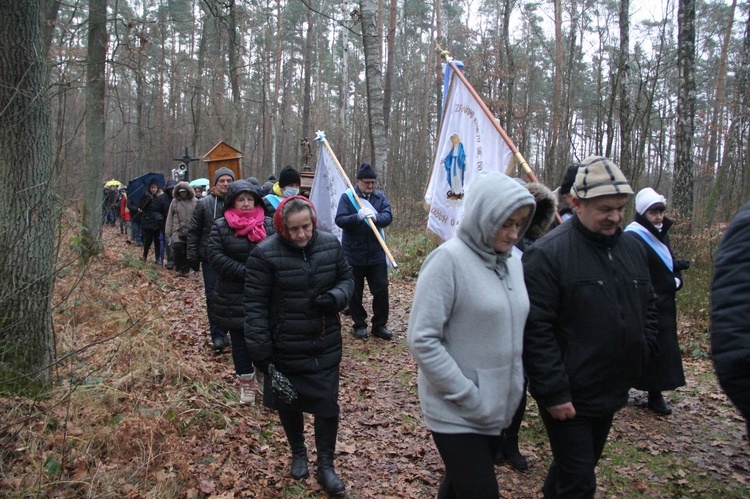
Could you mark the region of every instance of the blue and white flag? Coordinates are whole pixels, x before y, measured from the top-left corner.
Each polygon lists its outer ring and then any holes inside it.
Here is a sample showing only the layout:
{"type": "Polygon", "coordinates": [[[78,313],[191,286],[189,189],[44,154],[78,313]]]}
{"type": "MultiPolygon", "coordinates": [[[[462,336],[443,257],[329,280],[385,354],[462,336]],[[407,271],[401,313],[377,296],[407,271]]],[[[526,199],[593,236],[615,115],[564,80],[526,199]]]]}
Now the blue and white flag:
{"type": "MultiPolygon", "coordinates": [[[[470,90],[452,70],[450,64],[445,64],[446,86],[442,119],[439,139],[432,171],[424,199],[430,207],[427,228],[446,241],[454,236],[462,217],[465,196],[470,191],[472,182],[481,171],[494,171],[505,172],[512,155],[510,149],[491,120],[480,106],[470,90]]],[[[462,66],[459,61],[453,61],[458,67],[462,66]]]]}
{"type": "Polygon", "coordinates": [[[347,189],[347,184],[324,144],[320,144],[315,175],[310,195],[310,200],[316,208],[318,220],[317,225],[318,229],[333,233],[341,242],[342,230],[334,223],[339,201],[342,195],[347,189]]]}

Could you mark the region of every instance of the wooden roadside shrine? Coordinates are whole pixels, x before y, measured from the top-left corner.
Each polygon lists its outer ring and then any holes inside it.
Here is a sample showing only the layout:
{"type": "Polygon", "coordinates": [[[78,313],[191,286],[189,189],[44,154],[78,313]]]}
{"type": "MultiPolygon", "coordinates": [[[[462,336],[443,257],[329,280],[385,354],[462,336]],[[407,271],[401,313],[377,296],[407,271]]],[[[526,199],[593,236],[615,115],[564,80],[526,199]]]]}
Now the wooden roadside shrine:
{"type": "Polygon", "coordinates": [[[213,183],[214,174],[219,168],[226,167],[233,171],[236,179],[244,178],[241,169],[241,165],[240,161],[242,157],[242,152],[223,141],[220,141],[209,151],[203,156],[203,161],[208,165],[208,178],[213,183]]]}

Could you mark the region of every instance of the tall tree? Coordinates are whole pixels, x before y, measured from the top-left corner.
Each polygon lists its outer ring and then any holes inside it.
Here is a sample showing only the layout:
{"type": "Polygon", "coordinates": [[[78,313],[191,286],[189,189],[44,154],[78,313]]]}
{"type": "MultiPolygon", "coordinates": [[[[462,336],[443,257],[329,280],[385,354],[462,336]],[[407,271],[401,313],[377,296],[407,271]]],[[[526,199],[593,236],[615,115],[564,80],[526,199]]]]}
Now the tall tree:
{"type": "Polygon", "coordinates": [[[380,58],[380,48],[378,42],[377,19],[377,0],[360,0],[361,23],[365,61],[368,119],[370,134],[370,143],[372,159],[372,164],[381,179],[380,184],[386,189],[388,178],[387,145],[383,103],[383,85],[380,58]]]}
{"type": "Polygon", "coordinates": [[[632,176],[634,170],[632,162],[632,139],[631,134],[632,128],[630,98],[630,45],[629,0],[620,0],[619,22],[620,30],[619,71],[620,105],[620,164],[626,177],[631,181],[635,180],[632,176]]]}
{"type": "Polygon", "coordinates": [[[102,248],[101,238],[103,194],[101,181],[105,170],[105,89],[106,85],[105,66],[107,47],[106,16],[107,0],[89,0],[89,22],[86,79],[86,104],[85,113],[86,131],[84,192],[82,209],[83,215],[83,224],[84,256],[88,257],[99,253],[102,248]]]}
{"type": "Polygon", "coordinates": [[[693,151],[695,100],[695,78],[694,74],[695,58],[695,0],[679,0],[678,15],[678,69],[679,77],[677,107],[677,118],[675,138],[675,160],[673,194],[675,210],[689,222],[692,213],[693,201],[693,151]]]}
{"type": "Polygon", "coordinates": [[[0,196],[0,261],[0,313],[0,389],[18,393],[28,393],[48,383],[54,348],[52,337],[51,300],[54,277],[54,238],[57,219],[51,179],[53,166],[48,93],[49,77],[43,38],[43,1],[6,0],[0,3],[0,80],[0,169],[6,195],[0,196]]]}

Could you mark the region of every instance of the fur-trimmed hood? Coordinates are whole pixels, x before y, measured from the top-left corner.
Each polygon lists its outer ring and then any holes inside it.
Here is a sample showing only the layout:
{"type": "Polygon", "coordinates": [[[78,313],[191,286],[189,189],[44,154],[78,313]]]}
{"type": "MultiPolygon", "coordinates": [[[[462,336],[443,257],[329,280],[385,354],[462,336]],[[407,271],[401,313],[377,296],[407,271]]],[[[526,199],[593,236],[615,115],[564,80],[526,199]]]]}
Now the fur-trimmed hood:
{"type": "Polygon", "coordinates": [[[195,198],[194,189],[190,187],[188,182],[184,181],[181,181],[174,186],[173,193],[173,199],[178,199],[178,195],[179,190],[184,189],[188,192],[186,198],[188,200],[195,198]]]}
{"type": "Polygon", "coordinates": [[[524,238],[528,240],[534,241],[544,235],[549,229],[554,219],[557,212],[558,200],[556,195],[548,188],[541,183],[533,182],[525,184],[525,186],[535,199],[536,208],[529,227],[526,232],[524,238]]]}

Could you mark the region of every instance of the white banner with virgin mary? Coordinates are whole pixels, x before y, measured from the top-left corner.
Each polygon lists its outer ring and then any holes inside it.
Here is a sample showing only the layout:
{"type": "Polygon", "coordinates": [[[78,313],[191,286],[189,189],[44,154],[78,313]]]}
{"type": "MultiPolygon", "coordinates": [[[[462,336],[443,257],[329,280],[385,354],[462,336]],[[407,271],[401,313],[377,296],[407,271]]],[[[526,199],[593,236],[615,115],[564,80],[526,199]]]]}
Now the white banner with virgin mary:
{"type": "Polygon", "coordinates": [[[511,156],[511,151],[489,118],[482,109],[470,90],[452,70],[450,65],[445,64],[445,85],[443,107],[443,115],[434,164],[425,195],[425,201],[430,206],[427,227],[444,241],[453,237],[461,220],[465,196],[470,191],[472,182],[481,171],[494,171],[505,172],[511,156]]]}

